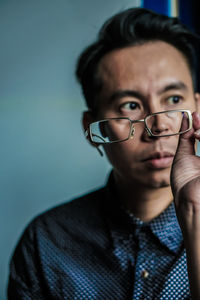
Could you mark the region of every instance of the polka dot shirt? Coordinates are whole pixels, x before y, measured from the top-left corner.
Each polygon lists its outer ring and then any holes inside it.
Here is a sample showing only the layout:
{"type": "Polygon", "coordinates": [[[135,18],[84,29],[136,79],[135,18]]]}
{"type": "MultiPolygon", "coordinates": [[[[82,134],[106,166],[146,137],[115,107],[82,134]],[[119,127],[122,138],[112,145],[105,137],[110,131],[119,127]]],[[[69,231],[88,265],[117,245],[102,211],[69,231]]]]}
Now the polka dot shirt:
{"type": "Polygon", "coordinates": [[[106,187],[86,195],[75,200],[52,209],[35,218],[26,228],[16,248],[10,264],[10,272],[8,288],[8,300],[51,299],[88,300],[86,299],[113,300],[149,300],[178,299],[182,300],[191,299],[190,295],[186,264],[186,257],[181,232],[176,217],[173,203],[160,215],[150,222],[145,223],[125,211],[121,207],[113,186],[112,174],[106,187]]]}

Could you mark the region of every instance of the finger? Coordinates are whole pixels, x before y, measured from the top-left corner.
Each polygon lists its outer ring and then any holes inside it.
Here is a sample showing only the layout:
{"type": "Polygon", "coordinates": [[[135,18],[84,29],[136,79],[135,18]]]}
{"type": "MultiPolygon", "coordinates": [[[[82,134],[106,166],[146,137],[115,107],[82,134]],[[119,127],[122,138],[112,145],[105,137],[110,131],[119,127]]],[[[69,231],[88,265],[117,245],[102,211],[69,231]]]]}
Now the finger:
{"type": "MultiPolygon", "coordinates": [[[[179,136],[179,142],[177,150],[177,154],[184,155],[186,155],[191,154],[191,155],[195,154],[195,152],[194,145],[196,136],[198,136],[199,135],[198,139],[200,139],[200,135],[200,131],[198,131],[200,128],[200,118],[198,113],[194,112],[192,115],[193,119],[192,124],[192,129],[189,131],[179,136]]],[[[184,115],[181,127],[181,131],[183,131],[187,129],[188,125],[188,120],[187,116],[184,115]]]]}

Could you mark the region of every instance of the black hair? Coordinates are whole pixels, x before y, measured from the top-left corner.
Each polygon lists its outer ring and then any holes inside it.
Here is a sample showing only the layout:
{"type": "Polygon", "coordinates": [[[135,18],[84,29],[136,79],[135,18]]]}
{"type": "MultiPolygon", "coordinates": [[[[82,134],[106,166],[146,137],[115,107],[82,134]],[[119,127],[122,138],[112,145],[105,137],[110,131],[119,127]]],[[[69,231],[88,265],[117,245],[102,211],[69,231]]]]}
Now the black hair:
{"type": "Polygon", "coordinates": [[[95,102],[102,85],[97,70],[98,64],[104,55],[113,50],[123,48],[132,45],[139,45],[148,42],[162,40],[174,46],[182,53],[185,58],[192,76],[193,85],[195,92],[197,89],[197,78],[196,74],[197,54],[197,46],[199,46],[199,37],[193,33],[176,18],[170,18],[164,15],[158,14],[149,10],[141,8],[131,8],[117,14],[107,20],[100,30],[97,40],[82,52],[79,58],[76,71],[76,76],[82,87],[82,90],[88,107],[94,114],[96,107],[95,102]]]}

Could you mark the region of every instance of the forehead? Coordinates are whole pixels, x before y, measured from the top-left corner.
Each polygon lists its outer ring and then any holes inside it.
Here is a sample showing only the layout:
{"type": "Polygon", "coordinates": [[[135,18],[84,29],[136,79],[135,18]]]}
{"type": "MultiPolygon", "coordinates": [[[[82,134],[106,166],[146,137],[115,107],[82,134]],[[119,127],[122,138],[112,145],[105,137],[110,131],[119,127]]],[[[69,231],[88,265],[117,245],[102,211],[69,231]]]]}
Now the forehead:
{"type": "Polygon", "coordinates": [[[101,60],[99,64],[98,71],[103,84],[103,87],[101,92],[102,96],[106,96],[111,91],[117,89],[138,89],[144,93],[156,92],[157,89],[161,89],[164,85],[179,81],[181,81],[192,88],[192,80],[191,73],[186,60],[183,54],[173,46],[163,41],[156,41],[154,42],[149,42],[141,45],[137,45],[115,50],[105,55],[101,60]]]}

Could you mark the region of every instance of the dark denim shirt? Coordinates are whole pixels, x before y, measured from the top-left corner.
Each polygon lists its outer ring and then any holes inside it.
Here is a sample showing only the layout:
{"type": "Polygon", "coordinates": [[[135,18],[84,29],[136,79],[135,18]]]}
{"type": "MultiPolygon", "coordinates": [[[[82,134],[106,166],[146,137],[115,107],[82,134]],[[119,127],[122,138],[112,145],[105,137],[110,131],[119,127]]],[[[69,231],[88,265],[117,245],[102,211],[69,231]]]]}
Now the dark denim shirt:
{"type": "Polygon", "coordinates": [[[189,287],[186,263],[186,258],[182,236],[176,217],[173,203],[160,215],[149,223],[145,223],[126,212],[122,209],[116,194],[112,175],[106,187],[65,204],[52,209],[35,218],[26,229],[19,242],[11,261],[8,291],[8,299],[18,300],[63,299],[75,300],[87,299],[124,300],[132,299],[137,300],[190,299],[189,287]]]}

